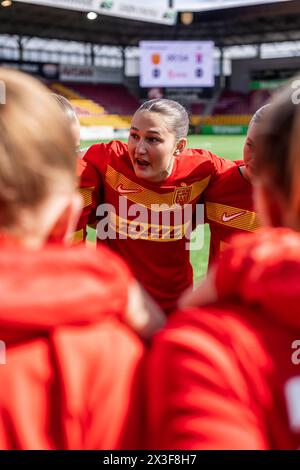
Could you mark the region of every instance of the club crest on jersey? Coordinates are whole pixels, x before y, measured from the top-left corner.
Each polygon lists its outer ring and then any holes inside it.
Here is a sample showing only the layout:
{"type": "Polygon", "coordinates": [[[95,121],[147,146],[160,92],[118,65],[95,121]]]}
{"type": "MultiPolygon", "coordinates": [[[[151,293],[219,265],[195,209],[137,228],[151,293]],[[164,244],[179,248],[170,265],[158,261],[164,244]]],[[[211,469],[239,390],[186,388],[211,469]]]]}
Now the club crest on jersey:
{"type": "Polygon", "coordinates": [[[182,206],[188,203],[189,203],[192,191],[192,186],[188,186],[184,184],[182,184],[182,186],[175,189],[174,194],[173,200],[173,204],[177,204],[182,206]]]}

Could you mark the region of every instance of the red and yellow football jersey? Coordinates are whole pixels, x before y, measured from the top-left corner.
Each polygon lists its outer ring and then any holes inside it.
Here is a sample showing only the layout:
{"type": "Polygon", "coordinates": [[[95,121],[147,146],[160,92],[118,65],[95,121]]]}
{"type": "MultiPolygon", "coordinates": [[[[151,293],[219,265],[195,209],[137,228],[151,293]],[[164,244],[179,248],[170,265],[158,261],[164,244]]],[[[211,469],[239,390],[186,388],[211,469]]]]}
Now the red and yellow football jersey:
{"type": "Polygon", "coordinates": [[[140,179],[135,175],[128,152],[126,143],[115,141],[108,144],[93,145],[87,152],[82,160],[81,189],[84,200],[84,207],[78,228],[83,236],[87,224],[92,224],[99,220],[97,227],[97,238],[105,242],[126,260],[138,280],[167,313],[173,310],[181,293],[192,284],[192,269],[189,258],[189,233],[192,228],[192,221],[195,217],[196,203],[208,184],[224,172],[234,163],[222,159],[204,150],[189,149],[175,159],[172,174],[162,183],[151,183],[140,179]]]}
{"type": "Polygon", "coordinates": [[[209,261],[209,265],[217,258],[224,248],[229,242],[232,235],[237,233],[248,232],[254,232],[260,227],[260,223],[254,209],[252,185],[243,176],[240,171],[240,166],[242,166],[243,162],[235,162],[241,165],[237,164],[231,167],[225,172],[219,175],[204,193],[205,207],[205,222],[209,223],[211,235],[209,261]]]}

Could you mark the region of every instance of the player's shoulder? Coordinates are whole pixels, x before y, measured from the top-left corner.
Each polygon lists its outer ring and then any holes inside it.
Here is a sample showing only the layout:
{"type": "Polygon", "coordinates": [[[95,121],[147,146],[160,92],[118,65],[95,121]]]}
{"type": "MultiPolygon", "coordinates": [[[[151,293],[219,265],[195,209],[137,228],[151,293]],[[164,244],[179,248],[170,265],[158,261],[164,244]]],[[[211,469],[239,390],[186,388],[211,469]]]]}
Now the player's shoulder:
{"type": "Polygon", "coordinates": [[[213,165],[211,155],[207,150],[199,148],[200,149],[188,148],[179,156],[178,160],[177,169],[177,173],[185,176],[190,175],[193,177],[208,176],[212,175],[213,169],[212,170],[213,165]]]}
{"type": "Polygon", "coordinates": [[[189,149],[184,152],[183,156],[186,163],[190,162],[190,164],[194,164],[196,166],[204,166],[210,169],[210,173],[215,175],[223,173],[229,169],[232,169],[236,167],[236,164],[230,160],[226,159],[215,154],[208,150],[201,148],[195,149],[189,149]]]}
{"type": "Polygon", "coordinates": [[[124,155],[127,155],[127,144],[123,142],[119,141],[113,141],[106,143],[98,143],[91,146],[86,152],[82,160],[83,163],[80,165],[83,166],[89,163],[100,169],[105,167],[109,163],[117,160],[124,155]]]}
{"type": "Polygon", "coordinates": [[[117,139],[106,144],[107,148],[108,151],[117,156],[122,156],[123,154],[128,152],[128,146],[127,142],[118,141],[117,139]]]}
{"type": "Polygon", "coordinates": [[[227,165],[227,160],[221,159],[226,163],[223,166],[222,171],[218,172],[210,186],[207,190],[207,194],[208,193],[214,194],[220,188],[222,192],[226,191],[226,187],[231,187],[230,188],[243,185],[248,185],[250,189],[249,183],[246,180],[242,175],[239,169],[239,165],[235,164],[235,162],[229,161],[227,165]]]}
{"type": "Polygon", "coordinates": [[[105,154],[110,154],[121,155],[126,152],[127,152],[127,143],[126,143],[119,141],[114,140],[107,143],[101,142],[93,145],[87,149],[83,158],[86,160],[94,156],[102,156],[105,154]]]}
{"type": "Polygon", "coordinates": [[[240,165],[230,161],[224,172],[222,172],[219,176],[220,180],[224,181],[224,182],[233,180],[234,181],[245,182],[248,184],[247,180],[245,179],[240,171],[240,165]]]}
{"type": "Polygon", "coordinates": [[[232,355],[231,349],[233,344],[238,344],[241,338],[248,338],[252,345],[256,338],[257,332],[247,320],[249,312],[246,307],[231,303],[218,303],[206,306],[189,308],[174,312],[170,318],[168,324],[162,331],[158,333],[154,339],[154,347],[159,355],[166,354],[179,365],[182,358],[184,360],[190,356],[196,361],[201,361],[205,358],[218,367],[225,361],[229,362],[232,355]]]}
{"type": "Polygon", "coordinates": [[[201,148],[188,148],[183,152],[182,157],[187,160],[193,160],[199,162],[211,161],[212,159],[211,155],[213,155],[208,150],[201,148]]]}

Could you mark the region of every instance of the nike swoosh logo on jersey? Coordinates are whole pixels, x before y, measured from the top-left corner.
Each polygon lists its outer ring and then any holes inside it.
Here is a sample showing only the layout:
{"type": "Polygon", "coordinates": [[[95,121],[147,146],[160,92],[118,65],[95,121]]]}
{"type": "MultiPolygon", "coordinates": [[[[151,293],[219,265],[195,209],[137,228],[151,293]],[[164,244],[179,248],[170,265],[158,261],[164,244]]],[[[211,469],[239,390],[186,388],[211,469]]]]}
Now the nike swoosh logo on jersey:
{"type": "Polygon", "coordinates": [[[224,213],[223,213],[222,217],[222,221],[224,222],[228,222],[246,213],[246,211],[241,211],[243,212],[236,213],[229,216],[226,212],[224,213]]]}
{"type": "Polygon", "coordinates": [[[128,194],[139,193],[143,190],[139,188],[133,189],[127,188],[124,188],[122,184],[119,184],[116,189],[119,193],[120,194],[128,194]]]}

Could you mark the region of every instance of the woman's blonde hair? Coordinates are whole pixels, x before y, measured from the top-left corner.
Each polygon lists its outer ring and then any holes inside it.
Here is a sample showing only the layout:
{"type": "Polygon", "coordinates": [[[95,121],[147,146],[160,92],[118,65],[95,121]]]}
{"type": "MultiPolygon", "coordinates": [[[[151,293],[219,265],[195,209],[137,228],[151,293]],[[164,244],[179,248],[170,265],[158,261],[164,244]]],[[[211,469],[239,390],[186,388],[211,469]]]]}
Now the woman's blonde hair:
{"type": "Polygon", "coordinates": [[[6,226],[16,223],[20,208],[35,208],[56,190],[74,190],[76,182],[76,166],[74,138],[71,133],[69,122],[46,88],[40,82],[25,74],[17,71],[0,68],[0,88],[1,92],[0,107],[0,226],[6,226]]]}

